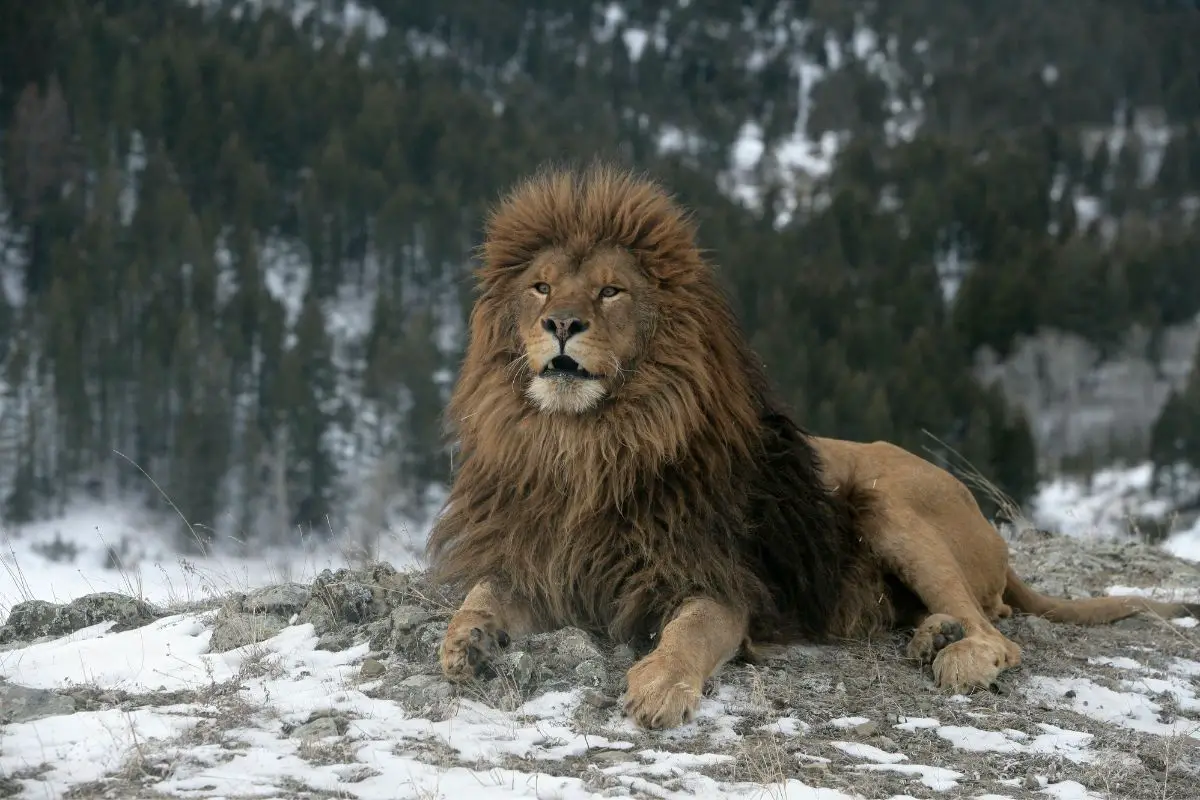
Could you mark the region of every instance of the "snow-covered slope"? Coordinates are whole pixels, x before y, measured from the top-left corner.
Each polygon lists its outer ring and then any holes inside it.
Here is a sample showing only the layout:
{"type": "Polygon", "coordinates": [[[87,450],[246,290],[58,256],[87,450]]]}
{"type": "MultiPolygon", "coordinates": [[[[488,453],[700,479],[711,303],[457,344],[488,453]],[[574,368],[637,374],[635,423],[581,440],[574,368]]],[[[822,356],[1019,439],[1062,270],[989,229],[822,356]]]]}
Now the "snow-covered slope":
{"type": "Polygon", "coordinates": [[[1162,546],[1169,552],[1179,557],[1200,562],[1200,518],[1176,524],[1171,518],[1171,503],[1151,492],[1153,468],[1148,462],[1131,467],[1111,467],[1097,471],[1089,481],[1062,477],[1044,483],[1031,505],[1031,515],[1036,523],[1047,530],[1075,537],[1104,539],[1145,536],[1148,532],[1139,530],[1138,521],[1146,519],[1164,520],[1167,524],[1167,534],[1162,546]]]}
{"type": "MultiPolygon", "coordinates": [[[[940,695],[915,666],[901,659],[902,642],[894,637],[864,645],[795,648],[763,667],[729,665],[704,698],[699,719],[673,732],[647,734],[634,728],[618,711],[619,682],[633,655],[568,629],[517,642],[494,676],[457,691],[439,677],[434,654],[448,615],[444,597],[412,575],[375,567],[225,598],[219,606],[163,613],[121,598],[93,596],[64,608],[24,607],[0,633],[0,792],[28,798],[101,797],[582,798],[780,797],[801,800],[926,797],[1020,798],[1037,794],[1055,798],[1184,797],[1200,776],[1200,640],[1192,620],[1148,621],[1100,630],[1083,640],[1042,620],[1010,620],[1004,631],[1027,650],[1026,667],[1003,676],[1001,694],[940,695]],[[76,617],[75,631],[34,642],[13,640],[64,626],[76,617]],[[78,616],[86,606],[120,620],[119,624],[78,616]]],[[[1200,570],[1195,570],[1189,591],[1200,592],[1200,570]]]]}
{"type": "MultiPolygon", "coordinates": [[[[771,797],[811,800],[926,797],[1185,798],[1200,779],[1200,630],[1194,619],[1136,619],[1087,631],[1026,618],[1003,621],[1001,629],[1024,649],[1024,665],[1002,676],[1000,693],[945,696],[903,654],[902,635],[845,646],[797,647],[762,666],[730,665],[706,694],[699,720],[671,733],[647,734],[632,727],[619,712],[620,680],[633,655],[570,629],[516,642],[494,677],[456,691],[437,674],[436,651],[451,605],[422,575],[356,560],[358,570],[339,570],[342,554],[315,548],[295,557],[179,559],[156,547],[148,520],[104,508],[79,508],[72,517],[27,528],[4,544],[0,641],[0,795],[35,798],[264,797],[426,798],[771,797]],[[100,590],[141,599],[94,594],[65,606],[13,605],[33,597],[63,603],[100,590]],[[128,562],[123,569],[102,567],[110,547],[128,562]]],[[[1081,496],[1068,483],[1051,483],[1039,497],[1038,516],[1064,523],[1071,535],[1014,539],[1016,567],[1045,592],[1165,594],[1200,599],[1200,565],[1176,560],[1158,547],[1097,536],[1098,526],[1122,519],[1142,475],[1136,471],[1097,477],[1095,495],[1081,496]]],[[[404,561],[423,531],[391,548],[404,561]]]]}
{"type": "Polygon", "coordinates": [[[180,554],[172,548],[173,538],[162,531],[169,521],[113,504],[77,504],[61,517],[28,525],[16,530],[0,530],[0,625],[17,602],[35,599],[60,603],[93,592],[119,592],[167,606],[209,601],[277,582],[310,579],[322,570],[379,559],[401,568],[412,566],[426,535],[423,528],[400,526],[370,542],[345,538],[300,537],[282,547],[244,556],[227,544],[201,556],[180,554]]]}

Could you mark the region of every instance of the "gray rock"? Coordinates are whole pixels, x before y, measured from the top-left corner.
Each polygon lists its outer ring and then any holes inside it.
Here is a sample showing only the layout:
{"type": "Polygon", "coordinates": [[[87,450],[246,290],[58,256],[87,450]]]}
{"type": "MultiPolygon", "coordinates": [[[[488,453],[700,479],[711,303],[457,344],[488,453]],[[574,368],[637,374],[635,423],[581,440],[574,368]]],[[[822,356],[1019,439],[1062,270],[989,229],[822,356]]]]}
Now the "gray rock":
{"type": "Polygon", "coordinates": [[[532,683],[534,674],[535,662],[528,652],[520,651],[513,651],[503,655],[498,664],[502,673],[510,676],[518,688],[525,689],[532,683]]]}
{"type": "Polygon", "coordinates": [[[411,605],[402,605],[393,609],[387,621],[389,627],[386,640],[390,649],[403,653],[409,657],[420,657],[420,653],[424,648],[422,637],[424,627],[434,619],[434,615],[419,606],[411,605]]]}
{"type": "Polygon", "coordinates": [[[1037,643],[1042,643],[1053,641],[1057,638],[1053,623],[1041,617],[1022,615],[1010,623],[1012,636],[1022,641],[1037,643]]]}
{"type": "Polygon", "coordinates": [[[338,652],[351,648],[355,643],[355,638],[353,630],[335,630],[323,634],[319,637],[314,649],[319,650],[333,652],[338,652]]]}
{"type": "Polygon", "coordinates": [[[57,694],[51,691],[26,687],[14,684],[0,683],[0,723],[19,723],[32,721],[48,717],[74,713],[76,709],[75,701],[71,697],[57,694]]]}
{"type": "Polygon", "coordinates": [[[299,739],[322,738],[342,735],[348,727],[345,720],[331,716],[321,716],[295,728],[290,734],[288,738],[299,739]]]}
{"type": "Polygon", "coordinates": [[[435,653],[440,645],[445,636],[448,626],[448,622],[440,622],[438,623],[432,623],[421,628],[415,637],[417,646],[428,653],[435,653]]]}
{"type": "Polygon", "coordinates": [[[627,644],[618,644],[612,651],[610,658],[615,668],[626,670],[634,664],[637,658],[635,650],[627,644]]]}
{"type": "Polygon", "coordinates": [[[581,630],[574,628],[566,628],[532,637],[530,643],[530,649],[539,655],[547,667],[556,673],[560,673],[573,671],[582,663],[588,661],[603,662],[603,655],[591,636],[581,630]]]}
{"type": "Polygon", "coordinates": [[[33,641],[41,638],[62,636],[99,623],[110,621],[114,622],[113,631],[118,632],[138,628],[159,618],[161,614],[155,607],[141,600],[111,592],[103,592],[86,595],[65,604],[57,604],[36,600],[23,602],[13,607],[5,624],[0,630],[0,643],[33,641]]]}
{"type": "Polygon", "coordinates": [[[316,633],[320,636],[330,633],[338,627],[338,622],[331,610],[316,600],[310,600],[309,604],[299,613],[296,621],[300,624],[312,624],[316,633]]]}
{"type": "Polygon", "coordinates": [[[45,601],[37,600],[29,600],[18,604],[12,607],[5,625],[0,628],[0,642],[4,643],[11,642],[30,641],[49,634],[62,612],[63,606],[45,601]]]}
{"type": "Polygon", "coordinates": [[[412,605],[401,605],[392,610],[391,615],[392,630],[397,633],[410,633],[431,620],[433,615],[420,607],[412,605]]]}
{"type": "Polygon", "coordinates": [[[373,651],[377,652],[394,650],[399,649],[394,641],[391,619],[378,620],[363,627],[363,633],[373,651]]]}
{"type": "Polygon", "coordinates": [[[875,741],[877,746],[882,749],[889,751],[896,751],[898,747],[897,743],[892,739],[890,737],[881,735],[877,737],[875,741]]]}
{"type": "Polygon", "coordinates": [[[240,647],[261,642],[272,637],[288,626],[288,620],[283,617],[267,613],[247,613],[226,607],[221,609],[215,622],[210,640],[210,648],[212,652],[224,652],[240,647]]]}
{"type": "Polygon", "coordinates": [[[574,672],[581,684],[585,686],[594,687],[602,686],[607,681],[607,672],[601,660],[595,659],[590,659],[580,663],[575,667],[574,672]]]}
{"type": "Polygon", "coordinates": [[[372,678],[380,676],[387,670],[383,663],[376,659],[368,658],[363,663],[360,669],[360,673],[363,677],[372,678]]]}
{"type": "Polygon", "coordinates": [[[855,726],[853,730],[859,737],[870,737],[876,735],[879,731],[879,724],[874,721],[868,721],[855,726]]]}
{"type": "Polygon", "coordinates": [[[85,623],[78,627],[85,627],[106,621],[115,621],[116,625],[111,629],[118,632],[134,629],[150,623],[163,616],[162,612],[145,601],[115,593],[94,593],[76,599],[67,604],[68,613],[77,617],[85,623]]]}
{"type": "Polygon", "coordinates": [[[427,674],[419,674],[411,676],[400,682],[396,688],[398,698],[410,706],[417,706],[431,704],[451,698],[453,692],[452,687],[444,680],[440,676],[427,674]]]}
{"type": "Polygon", "coordinates": [[[384,615],[388,607],[383,597],[385,590],[379,586],[379,596],[370,584],[364,583],[352,570],[340,569],[335,572],[327,569],[319,574],[312,584],[312,597],[302,613],[300,618],[310,615],[314,618],[330,618],[331,622],[365,623],[384,615]]]}
{"type": "Polygon", "coordinates": [[[299,612],[309,603],[312,593],[306,585],[292,582],[263,588],[252,591],[242,600],[242,611],[253,613],[268,613],[288,617],[299,612]]]}

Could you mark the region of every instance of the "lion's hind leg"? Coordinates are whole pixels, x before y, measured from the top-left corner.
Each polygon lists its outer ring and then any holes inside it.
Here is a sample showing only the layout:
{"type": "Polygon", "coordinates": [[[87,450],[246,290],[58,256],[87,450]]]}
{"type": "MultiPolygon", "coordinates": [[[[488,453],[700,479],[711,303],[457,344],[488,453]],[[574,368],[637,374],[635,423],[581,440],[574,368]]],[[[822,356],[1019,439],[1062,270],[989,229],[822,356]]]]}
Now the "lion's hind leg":
{"type": "Polygon", "coordinates": [[[872,550],[881,563],[918,597],[929,615],[919,624],[908,652],[920,660],[930,659],[936,686],[958,693],[991,686],[1002,671],[1018,665],[1021,659],[1020,649],[994,627],[979,602],[953,552],[938,530],[912,512],[891,510],[868,538],[872,550]]]}

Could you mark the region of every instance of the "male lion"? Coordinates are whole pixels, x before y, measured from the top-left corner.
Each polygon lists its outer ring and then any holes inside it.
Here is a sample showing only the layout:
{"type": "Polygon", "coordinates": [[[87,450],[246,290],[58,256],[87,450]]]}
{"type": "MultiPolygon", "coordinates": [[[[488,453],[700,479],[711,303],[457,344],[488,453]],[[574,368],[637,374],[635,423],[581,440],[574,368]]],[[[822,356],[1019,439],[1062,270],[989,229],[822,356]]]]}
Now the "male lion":
{"type": "Polygon", "coordinates": [[[469,680],[514,637],[571,624],[624,642],[657,636],[657,646],[628,670],[624,709],[640,726],[675,727],[694,716],[704,681],[740,650],[751,657],[754,645],[860,636],[885,626],[915,627],[907,654],[931,665],[936,684],[954,692],[990,686],[1003,669],[1019,664],[1020,650],[992,625],[1014,609],[1076,624],[1108,622],[1146,610],[1169,616],[1196,612],[1198,607],[1131,598],[1055,599],[1032,592],[1008,566],[1007,544],[983,516],[967,487],[947,472],[891,444],[847,442],[809,436],[778,405],[695,241],[689,217],[656,184],[611,166],[595,165],[584,170],[546,170],[523,182],[494,210],[488,222],[466,356],[447,414],[462,451],[447,506],[432,530],[427,550],[435,575],[469,590],[440,647],[441,666],[450,680],[469,680]]]}

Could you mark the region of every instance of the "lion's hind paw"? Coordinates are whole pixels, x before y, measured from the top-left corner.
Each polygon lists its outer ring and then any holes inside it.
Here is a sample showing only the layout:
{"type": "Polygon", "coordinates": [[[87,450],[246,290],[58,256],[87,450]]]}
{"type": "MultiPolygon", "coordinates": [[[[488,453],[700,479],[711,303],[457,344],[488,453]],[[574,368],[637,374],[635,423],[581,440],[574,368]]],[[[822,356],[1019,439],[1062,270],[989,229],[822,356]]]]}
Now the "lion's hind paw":
{"type": "Polygon", "coordinates": [[[946,646],[934,658],[932,666],[936,685],[940,688],[956,693],[965,693],[977,689],[989,689],[995,682],[1001,672],[1020,663],[1020,652],[1016,645],[998,635],[994,637],[970,636],[946,646]]]}
{"type": "Polygon", "coordinates": [[[963,624],[953,617],[943,614],[935,614],[929,616],[914,632],[907,648],[907,656],[923,664],[931,664],[939,653],[947,646],[963,639],[966,634],[963,624]]]}

